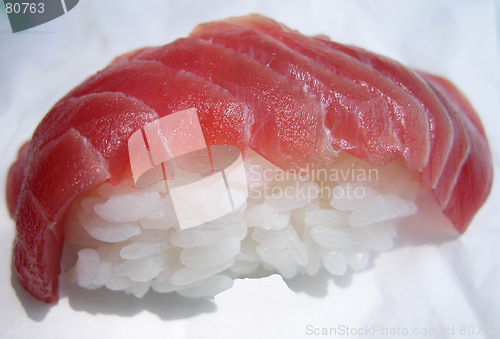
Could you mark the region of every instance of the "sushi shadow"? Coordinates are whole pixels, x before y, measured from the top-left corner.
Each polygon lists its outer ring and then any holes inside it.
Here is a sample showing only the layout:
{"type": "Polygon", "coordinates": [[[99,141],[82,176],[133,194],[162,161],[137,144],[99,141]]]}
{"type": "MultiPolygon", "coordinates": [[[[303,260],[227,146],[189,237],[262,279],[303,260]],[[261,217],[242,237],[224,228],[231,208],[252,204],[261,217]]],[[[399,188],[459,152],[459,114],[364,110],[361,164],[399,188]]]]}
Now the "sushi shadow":
{"type": "MultiPolygon", "coordinates": [[[[297,293],[304,293],[312,297],[319,298],[323,298],[327,296],[329,292],[329,285],[331,280],[335,286],[346,288],[350,286],[352,282],[354,272],[352,270],[348,269],[344,275],[340,276],[334,276],[325,270],[322,270],[314,276],[310,276],[306,274],[300,274],[291,279],[284,280],[288,287],[293,291],[297,293]]],[[[373,265],[370,261],[369,266],[373,265]]]]}
{"type": "MultiPolygon", "coordinates": [[[[284,279],[285,282],[291,290],[297,293],[304,293],[312,297],[319,298],[324,298],[329,294],[330,282],[337,287],[344,289],[349,287],[352,283],[353,279],[357,272],[349,267],[347,269],[343,275],[333,275],[325,269],[320,270],[316,275],[312,276],[305,274],[299,274],[291,279],[284,279]]],[[[374,260],[378,257],[378,253],[372,253],[365,269],[363,270],[370,270],[375,268],[374,260]]]]}
{"type": "Polygon", "coordinates": [[[68,281],[65,277],[61,276],[60,279],[61,284],[60,293],[60,298],[68,298],[69,305],[74,310],[80,312],[85,312],[95,315],[99,314],[116,315],[124,317],[132,317],[144,311],[157,315],[160,319],[165,320],[186,319],[204,313],[211,313],[215,312],[217,308],[214,302],[210,299],[202,298],[196,299],[183,297],[175,293],[157,293],[150,291],[142,298],[137,298],[131,295],[127,295],[122,291],[112,291],[102,287],[95,290],[88,290],[68,281]]]}
{"type": "Polygon", "coordinates": [[[43,321],[51,309],[51,305],[46,304],[32,297],[20,284],[17,278],[13,264],[11,264],[11,285],[15,292],[21,304],[25,311],[27,316],[32,320],[38,322],[43,321]]]}
{"type": "MultiPolygon", "coordinates": [[[[89,290],[81,288],[77,284],[71,283],[63,276],[60,276],[60,300],[67,298],[70,306],[73,310],[80,312],[86,312],[94,315],[101,314],[118,315],[124,317],[131,317],[141,312],[146,311],[157,315],[160,319],[165,320],[184,319],[192,317],[202,313],[211,313],[216,311],[216,305],[212,300],[204,298],[196,299],[183,297],[174,293],[163,294],[159,293],[149,292],[141,299],[135,297],[118,291],[113,291],[102,288],[95,290],[89,290]]],[[[34,298],[20,285],[15,272],[14,266],[11,264],[11,284],[18,298],[28,317],[34,321],[39,322],[43,321],[54,305],[48,305],[34,298]]]]}

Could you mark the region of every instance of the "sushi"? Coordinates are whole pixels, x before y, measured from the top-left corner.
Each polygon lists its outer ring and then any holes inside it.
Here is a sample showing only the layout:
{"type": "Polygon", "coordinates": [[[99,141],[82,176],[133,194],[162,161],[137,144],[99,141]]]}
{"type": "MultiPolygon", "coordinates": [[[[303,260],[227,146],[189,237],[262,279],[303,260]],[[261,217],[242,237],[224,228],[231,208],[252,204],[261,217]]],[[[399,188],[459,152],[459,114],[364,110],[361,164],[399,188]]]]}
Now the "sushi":
{"type": "Polygon", "coordinates": [[[324,269],[337,276],[366,268],[371,252],[391,249],[398,228],[429,214],[445,218],[458,233],[463,233],[490,193],[493,169],[488,144],[481,122],[464,96],[447,80],[423,72],[410,70],[397,62],[356,47],[338,44],[323,36],[307,37],[259,14],[199,25],[190,36],[160,47],[143,48],[124,55],[68,93],[48,113],[37,128],[31,141],[23,146],[7,177],[7,204],[17,228],[13,259],[18,281],[33,297],[50,304],[57,302],[62,256],[76,255],[75,263],[64,275],[86,289],[107,288],[142,297],[150,290],[163,293],[173,292],[190,297],[211,297],[231,287],[235,278],[264,276],[278,272],[287,280],[299,274],[314,275],[324,269]],[[179,205],[177,192],[189,198],[179,205]],[[156,151],[164,153],[159,162],[154,159],[156,151]],[[202,186],[212,179],[213,186],[202,186]]]}

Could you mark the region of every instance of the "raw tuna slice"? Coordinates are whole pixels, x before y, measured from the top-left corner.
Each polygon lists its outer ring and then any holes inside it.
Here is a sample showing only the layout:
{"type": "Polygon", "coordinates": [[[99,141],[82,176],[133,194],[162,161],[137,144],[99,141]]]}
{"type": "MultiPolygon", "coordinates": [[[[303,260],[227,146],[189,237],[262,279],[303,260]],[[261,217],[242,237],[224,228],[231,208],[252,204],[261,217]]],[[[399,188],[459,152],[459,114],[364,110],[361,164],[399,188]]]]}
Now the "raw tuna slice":
{"type": "Polygon", "coordinates": [[[332,148],[328,130],[324,127],[324,114],[320,103],[299,88],[290,83],[287,79],[269,68],[242,54],[202,40],[186,38],[177,40],[166,46],[144,50],[132,57],[136,59],[158,61],[170,67],[192,73],[223,88],[249,106],[253,115],[253,123],[249,146],[282,168],[295,169],[324,166],[331,161],[335,153],[332,148]]]}
{"type": "MultiPolygon", "coordinates": [[[[249,56],[288,77],[291,82],[296,84],[315,96],[327,109],[325,122],[338,146],[346,142],[341,125],[331,125],[329,121],[349,121],[339,115],[339,107],[332,107],[332,97],[344,97],[332,86],[319,79],[310,63],[321,67],[323,79],[332,74],[360,85],[371,92],[375,98],[381,98],[389,103],[380,120],[396,122],[391,133],[400,136],[390,145],[395,146],[399,140],[402,145],[414,143],[415,147],[406,146],[390,151],[404,158],[409,167],[422,172],[422,180],[434,190],[437,201],[459,231],[463,232],[477,209],[478,205],[467,203],[465,208],[448,208],[450,197],[469,185],[460,182],[461,173],[470,170],[465,164],[468,158],[476,164],[491,158],[482,126],[472,107],[450,82],[438,77],[415,72],[390,59],[353,46],[347,46],[333,42],[325,37],[309,38],[270,19],[257,15],[241,17],[199,25],[190,36],[200,38],[232,49],[249,56]],[[410,149],[422,151],[420,157],[424,160],[425,140],[416,138],[422,135],[428,136],[430,140],[430,157],[425,159],[425,166],[419,167],[415,160],[420,158],[418,154],[405,152],[410,149]],[[480,152],[470,152],[471,134],[480,133],[475,139],[481,140],[480,152]],[[404,107],[405,116],[401,116],[400,107],[404,107]],[[425,121],[417,120],[425,113],[425,121]],[[426,79],[436,84],[430,85],[426,79]],[[393,115],[388,114],[392,107],[393,115]],[[448,100],[455,101],[451,105],[448,100]]],[[[371,157],[342,146],[347,152],[373,164],[383,165],[393,159],[385,156],[372,157],[380,151],[369,147],[359,136],[362,132],[353,134],[356,145],[364,145],[371,157]]],[[[473,190],[480,206],[489,194],[488,184],[492,178],[492,171],[490,166],[479,166],[484,172],[476,174],[486,181],[473,190]]],[[[351,123],[350,132],[363,129],[365,122],[361,119],[351,123]]],[[[384,131],[378,130],[376,140],[388,150],[384,143],[384,131]]],[[[349,87],[343,83],[342,87],[345,92],[349,87]]],[[[374,141],[369,135],[363,139],[374,141]]],[[[338,79],[333,78],[332,82],[339,83],[338,79]]],[[[355,116],[350,110],[349,116],[355,116]]]]}
{"type": "MultiPolygon", "coordinates": [[[[450,119],[439,101],[434,94],[415,72],[395,61],[380,55],[375,54],[353,46],[347,46],[330,41],[327,37],[310,38],[288,28],[268,18],[258,15],[249,15],[247,16],[227,19],[223,22],[250,27],[275,39],[294,51],[310,58],[322,66],[359,84],[377,94],[381,94],[387,99],[392,98],[402,106],[407,103],[411,106],[416,100],[426,112],[429,123],[430,148],[432,151],[427,165],[422,172],[424,181],[433,188],[442,171],[446,160],[446,156],[450,149],[453,137],[450,119]],[[397,86],[410,95],[410,98],[393,87],[397,86]],[[363,86],[371,82],[372,86],[363,86]],[[362,61],[363,65],[355,61],[362,61]]],[[[206,30],[204,25],[200,25],[195,34],[202,34],[206,30]]]]}
{"type": "MultiPolygon", "coordinates": [[[[293,49],[273,37],[252,28],[223,21],[199,25],[190,36],[194,38],[200,38],[225,47],[252,58],[287,78],[290,82],[316,98],[325,110],[325,126],[330,130],[333,143],[353,155],[377,165],[382,165],[391,161],[398,157],[403,157],[412,169],[422,169],[428,161],[429,153],[429,122],[428,117],[415,99],[391,81],[369,67],[340,53],[336,54],[320,43],[297,33],[294,34],[305,40],[307,44],[302,48],[293,49]],[[308,53],[301,53],[304,49],[308,53]],[[345,129],[347,123],[350,127],[345,129]]],[[[283,35],[283,27],[274,22],[283,35]]]]}
{"type": "Polygon", "coordinates": [[[155,120],[158,116],[155,112],[135,99],[129,99],[118,93],[101,93],[88,95],[58,103],[43,120],[35,132],[30,146],[28,160],[25,159],[25,149],[21,151],[18,159],[10,171],[7,186],[9,209],[16,220],[17,234],[14,250],[14,265],[21,285],[38,299],[48,303],[53,303],[57,301],[59,267],[63,242],[63,220],[67,209],[77,195],[106,180],[116,184],[126,171],[130,171],[127,144],[128,137],[145,123],[155,120]],[[15,178],[23,175],[26,176],[22,182],[15,178]],[[16,203],[10,201],[19,197],[16,203]]]}

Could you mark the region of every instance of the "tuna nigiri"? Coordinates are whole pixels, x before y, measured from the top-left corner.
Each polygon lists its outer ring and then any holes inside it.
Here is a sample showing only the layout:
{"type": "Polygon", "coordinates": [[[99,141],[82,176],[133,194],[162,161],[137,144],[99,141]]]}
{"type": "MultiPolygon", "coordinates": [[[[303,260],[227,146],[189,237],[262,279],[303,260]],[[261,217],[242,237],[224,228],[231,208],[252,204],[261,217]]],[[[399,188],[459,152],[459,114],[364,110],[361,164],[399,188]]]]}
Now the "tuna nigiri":
{"type": "MultiPolygon", "coordinates": [[[[46,114],[29,143],[23,146],[7,177],[7,204],[17,228],[13,259],[19,283],[34,297],[47,303],[57,303],[60,262],[64,251],[76,251],[78,258],[67,277],[89,290],[104,286],[141,297],[151,289],[160,292],[175,292],[190,297],[212,296],[232,286],[234,278],[280,273],[285,279],[301,274],[315,275],[322,268],[335,275],[367,267],[370,252],[390,249],[398,226],[428,211],[417,202],[424,196],[462,234],[490,193],[493,172],[490,152],[482,124],[468,101],[447,79],[409,69],[393,60],[356,47],[338,44],[322,36],[310,38],[257,14],[199,25],[188,37],[160,47],[143,48],[124,55],[68,93],[46,114]],[[166,186],[156,181],[142,187],[136,179],[132,146],[137,138],[147,157],[153,158],[157,140],[146,131],[160,121],[189,112],[197,122],[206,152],[183,162],[178,158],[157,165],[166,186]],[[195,218],[220,207],[223,201],[195,183],[222,174],[230,196],[232,212],[191,227],[182,227],[181,218],[195,218]],[[231,186],[230,176],[215,156],[218,145],[233,146],[240,155],[246,185],[242,191],[231,186]],[[188,182],[195,193],[187,205],[176,205],[173,182],[184,190],[188,182]],[[246,199],[236,200],[244,190],[246,199]]],[[[173,144],[162,144],[168,154],[175,153],[173,144]]],[[[220,158],[227,160],[231,151],[220,158]]]]}

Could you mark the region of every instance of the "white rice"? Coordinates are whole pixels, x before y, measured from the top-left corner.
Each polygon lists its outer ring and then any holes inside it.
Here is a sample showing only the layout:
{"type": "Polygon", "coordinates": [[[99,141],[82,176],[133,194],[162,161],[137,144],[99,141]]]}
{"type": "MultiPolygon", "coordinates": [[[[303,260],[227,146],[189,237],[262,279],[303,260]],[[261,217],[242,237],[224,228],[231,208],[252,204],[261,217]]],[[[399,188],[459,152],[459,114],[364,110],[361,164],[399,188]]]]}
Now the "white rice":
{"type": "MultiPolygon", "coordinates": [[[[245,157],[245,165],[250,195],[249,199],[234,212],[211,222],[184,230],[179,228],[170,196],[153,188],[141,189],[132,188],[128,183],[114,187],[106,183],[75,200],[68,215],[65,232],[66,245],[65,252],[74,251],[79,255],[76,264],[68,272],[69,278],[85,288],[94,289],[104,286],[112,290],[121,290],[140,298],[151,289],[157,292],[176,292],[187,297],[211,297],[231,287],[235,278],[266,276],[276,272],[288,280],[299,274],[315,275],[324,268],[334,275],[344,275],[348,269],[358,271],[366,268],[372,251],[386,251],[392,247],[397,227],[417,211],[415,200],[422,187],[418,173],[408,170],[400,160],[378,169],[342,152],[333,167],[316,173],[309,171],[307,175],[283,172],[250,150],[245,157]]],[[[188,209],[192,216],[215,202],[208,195],[200,194],[199,199],[188,209]]],[[[176,176],[190,175],[185,171],[176,170],[176,176]]]]}

